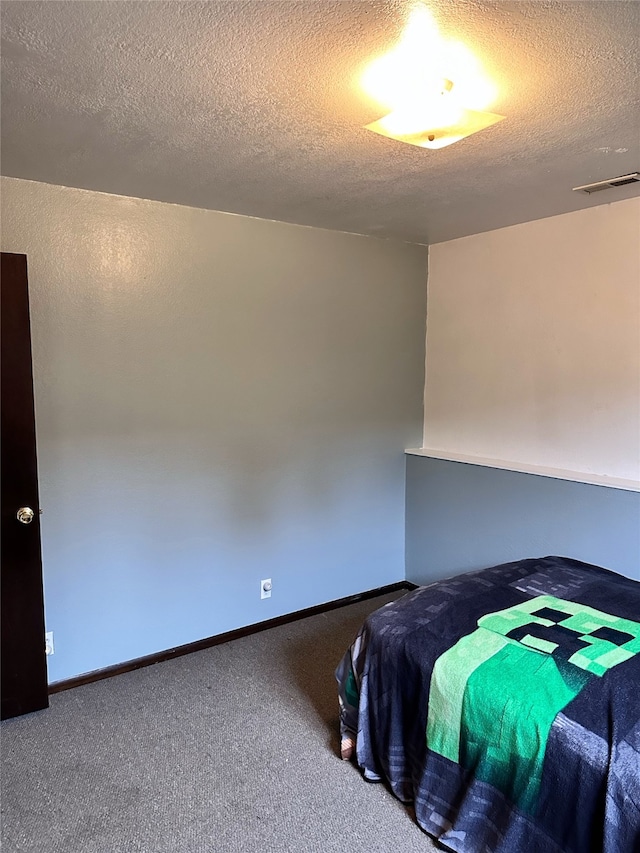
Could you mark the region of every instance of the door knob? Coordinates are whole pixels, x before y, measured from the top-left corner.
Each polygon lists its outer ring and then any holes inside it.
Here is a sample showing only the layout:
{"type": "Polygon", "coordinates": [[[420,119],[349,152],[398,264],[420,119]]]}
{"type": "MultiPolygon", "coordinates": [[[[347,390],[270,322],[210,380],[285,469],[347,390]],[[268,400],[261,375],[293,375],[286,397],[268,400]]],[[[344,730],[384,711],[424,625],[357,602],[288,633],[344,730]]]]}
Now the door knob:
{"type": "Polygon", "coordinates": [[[26,524],[31,523],[34,517],[34,511],[29,507],[21,507],[17,512],[17,518],[21,523],[26,524]]]}

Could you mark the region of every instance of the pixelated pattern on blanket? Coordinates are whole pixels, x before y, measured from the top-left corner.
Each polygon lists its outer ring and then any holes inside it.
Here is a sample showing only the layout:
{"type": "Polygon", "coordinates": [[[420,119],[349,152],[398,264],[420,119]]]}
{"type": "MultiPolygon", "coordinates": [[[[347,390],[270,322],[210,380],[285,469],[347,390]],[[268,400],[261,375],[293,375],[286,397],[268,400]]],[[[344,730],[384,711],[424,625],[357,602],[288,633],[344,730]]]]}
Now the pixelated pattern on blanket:
{"type": "Polygon", "coordinates": [[[463,637],[436,660],[431,679],[427,726],[427,747],[471,771],[477,778],[495,786],[525,812],[534,812],[541,779],[547,741],[554,719],[580,692],[592,677],[601,677],[609,670],[640,652],[640,623],[612,615],[585,605],[541,594],[530,600],[480,617],[476,631],[463,637]]]}

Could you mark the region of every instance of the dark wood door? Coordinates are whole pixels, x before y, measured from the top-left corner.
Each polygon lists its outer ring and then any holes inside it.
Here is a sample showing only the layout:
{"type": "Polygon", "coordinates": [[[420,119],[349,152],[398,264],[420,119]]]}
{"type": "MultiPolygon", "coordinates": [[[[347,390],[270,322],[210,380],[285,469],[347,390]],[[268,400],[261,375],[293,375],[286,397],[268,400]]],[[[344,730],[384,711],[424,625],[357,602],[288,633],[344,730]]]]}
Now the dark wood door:
{"type": "Polygon", "coordinates": [[[1,372],[1,491],[2,495],[1,524],[1,715],[3,719],[48,707],[38,487],[27,272],[27,258],[23,255],[2,253],[0,274],[1,372]]]}

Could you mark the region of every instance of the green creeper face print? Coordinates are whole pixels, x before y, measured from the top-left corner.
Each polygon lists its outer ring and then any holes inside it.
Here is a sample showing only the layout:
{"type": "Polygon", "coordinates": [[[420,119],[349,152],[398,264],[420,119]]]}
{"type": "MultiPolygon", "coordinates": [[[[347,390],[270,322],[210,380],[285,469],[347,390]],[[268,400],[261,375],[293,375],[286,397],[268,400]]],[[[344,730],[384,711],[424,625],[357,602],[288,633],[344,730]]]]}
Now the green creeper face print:
{"type": "Polygon", "coordinates": [[[587,606],[545,595],[507,609],[486,615],[478,621],[479,628],[491,631],[534,650],[567,659],[569,663],[601,677],[610,668],[632,657],[640,651],[640,623],[614,616],[587,606]]]}
{"type": "Polygon", "coordinates": [[[524,811],[534,811],[537,799],[547,741],[555,716],[578,695],[590,678],[600,676],[640,652],[640,623],[614,616],[587,606],[547,595],[480,617],[476,631],[464,637],[437,659],[431,678],[427,727],[427,748],[474,771],[476,777],[497,787],[524,811]]]}

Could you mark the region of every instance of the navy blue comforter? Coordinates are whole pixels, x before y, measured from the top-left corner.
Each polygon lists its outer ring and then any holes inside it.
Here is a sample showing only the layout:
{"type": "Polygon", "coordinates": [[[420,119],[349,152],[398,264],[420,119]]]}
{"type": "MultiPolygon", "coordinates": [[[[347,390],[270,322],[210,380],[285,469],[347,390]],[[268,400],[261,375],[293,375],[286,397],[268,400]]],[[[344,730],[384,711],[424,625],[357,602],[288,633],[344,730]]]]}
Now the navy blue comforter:
{"type": "Polygon", "coordinates": [[[449,848],[460,853],[638,853],[640,849],[640,584],[595,566],[558,556],[512,563],[438,582],[417,590],[371,614],[337,670],[343,739],[356,739],[356,760],[369,780],[386,780],[399,799],[413,804],[419,825],[449,848]]]}

